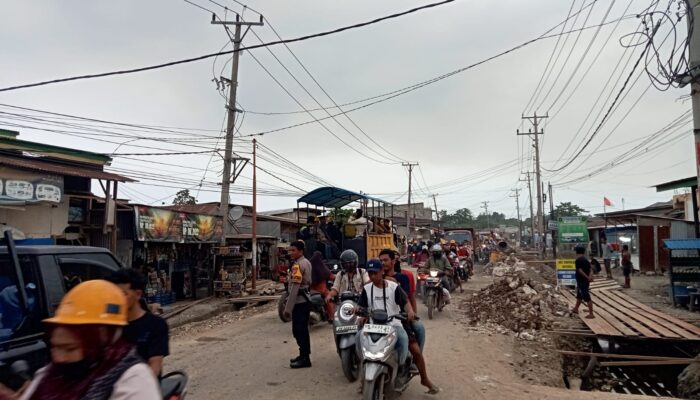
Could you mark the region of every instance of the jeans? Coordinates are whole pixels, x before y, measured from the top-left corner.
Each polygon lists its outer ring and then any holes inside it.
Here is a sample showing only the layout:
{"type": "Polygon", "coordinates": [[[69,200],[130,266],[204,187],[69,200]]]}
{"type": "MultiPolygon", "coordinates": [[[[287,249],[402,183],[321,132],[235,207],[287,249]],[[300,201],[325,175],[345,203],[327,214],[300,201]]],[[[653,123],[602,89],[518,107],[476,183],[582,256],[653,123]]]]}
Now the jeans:
{"type": "Polygon", "coordinates": [[[422,322],[418,320],[413,320],[415,321],[411,321],[412,325],[412,327],[415,333],[416,339],[422,352],[424,347],[426,336],[425,328],[422,322]]]}
{"type": "Polygon", "coordinates": [[[409,340],[406,332],[402,326],[398,325],[399,326],[394,326],[397,336],[397,341],[395,347],[398,353],[399,359],[399,366],[403,365],[407,358],[409,350],[408,349],[409,340]]]}
{"type": "Polygon", "coordinates": [[[441,284],[442,282],[443,287],[449,291],[451,290],[450,281],[448,277],[447,276],[443,276],[441,279],[441,284]]]}
{"type": "Polygon", "coordinates": [[[292,313],[292,330],[294,338],[295,338],[299,348],[299,354],[303,357],[309,357],[311,350],[309,327],[309,320],[311,308],[311,302],[305,302],[303,303],[295,304],[292,313]]]}

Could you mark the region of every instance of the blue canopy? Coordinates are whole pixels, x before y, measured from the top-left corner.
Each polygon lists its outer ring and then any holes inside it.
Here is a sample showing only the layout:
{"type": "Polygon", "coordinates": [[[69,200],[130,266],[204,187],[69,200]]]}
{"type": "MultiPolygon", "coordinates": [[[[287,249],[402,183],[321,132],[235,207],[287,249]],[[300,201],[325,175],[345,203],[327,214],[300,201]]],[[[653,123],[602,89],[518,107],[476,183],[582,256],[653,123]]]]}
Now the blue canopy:
{"type": "Polygon", "coordinates": [[[330,208],[339,208],[356,201],[361,200],[372,200],[380,203],[389,204],[388,202],[359,193],[353,192],[345,189],[334,187],[321,187],[310,192],[297,200],[298,203],[303,203],[330,208]]]}
{"type": "Polygon", "coordinates": [[[667,238],[664,242],[666,247],[670,250],[700,250],[700,239],[676,239],[672,240],[667,238]]]}

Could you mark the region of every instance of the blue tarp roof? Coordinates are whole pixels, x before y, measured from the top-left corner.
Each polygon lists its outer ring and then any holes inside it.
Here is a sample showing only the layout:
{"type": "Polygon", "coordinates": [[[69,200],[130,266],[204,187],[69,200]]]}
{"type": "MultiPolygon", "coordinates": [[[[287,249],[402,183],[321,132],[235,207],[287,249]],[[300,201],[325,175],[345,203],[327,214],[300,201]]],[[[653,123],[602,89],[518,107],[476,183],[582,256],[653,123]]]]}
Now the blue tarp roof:
{"type": "Polygon", "coordinates": [[[666,247],[670,250],[696,250],[700,249],[700,239],[665,239],[664,242],[666,247]]]}
{"type": "Polygon", "coordinates": [[[297,203],[303,203],[330,208],[339,208],[356,201],[365,199],[382,203],[390,204],[383,200],[337,187],[321,187],[310,192],[298,199],[297,203]]]}

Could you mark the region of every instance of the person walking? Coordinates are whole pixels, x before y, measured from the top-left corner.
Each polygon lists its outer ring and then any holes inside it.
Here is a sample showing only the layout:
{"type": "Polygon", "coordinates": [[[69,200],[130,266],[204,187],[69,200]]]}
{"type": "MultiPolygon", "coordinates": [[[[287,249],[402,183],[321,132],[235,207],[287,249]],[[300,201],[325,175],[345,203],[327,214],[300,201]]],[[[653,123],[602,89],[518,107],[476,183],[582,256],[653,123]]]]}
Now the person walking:
{"type": "Polygon", "coordinates": [[[576,296],[577,300],[575,306],[571,312],[578,315],[579,307],[583,302],[587,304],[589,312],[586,318],[591,319],[595,318],[593,311],[593,303],[590,294],[590,284],[593,280],[593,274],[590,261],[585,256],[586,249],[582,246],[578,246],[575,250],[578,257],[575,262],[577,287],[577,292],[576,296]]]}
{"type": "Polygon", "coordinates": [[[611,245],[607,242],[607,238],[603,235],[600,240],[601,241],[602,253],[604,261],[605,271],[606,269],[606,275],[608,279],[613,279],[611,267],[612,251],[611,245]]]}
{"type": "Polygon", "coordinates": [[[633,266],[631,259],[631,254],[629,248],[630,247],[626,244],[622,246],[621,257],[621,262],[623,270],[624,280],[625,278],[624,288],[630,288],[631,275],[633,266]]]}
{"type": "Polygon", "coordinates": [[[309,288],[311,285],[312,267],[310,263],[304,256],[304,252],[305,246],[303,241],[295,241],[290,244],[288,252],[292,260],[292,265],[289,277],[288,293],[289,293],[283,314],[288,319],[291,315],[292,323],[292,332],[299,348],[299,356],[290,360],[290,367],[294,369],[303,368],[307,368],[312,367],[310,357],[311,349],[309,329],[309,321],[311,306],[309,294],[309,288]]]}

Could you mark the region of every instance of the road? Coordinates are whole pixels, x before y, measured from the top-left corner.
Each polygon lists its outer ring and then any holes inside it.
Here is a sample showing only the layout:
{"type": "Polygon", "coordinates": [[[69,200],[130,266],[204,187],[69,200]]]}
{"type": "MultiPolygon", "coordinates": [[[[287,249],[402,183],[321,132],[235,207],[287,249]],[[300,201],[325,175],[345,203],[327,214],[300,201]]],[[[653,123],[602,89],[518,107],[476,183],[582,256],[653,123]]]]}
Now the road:
{"type": "MultiPolygon", "coordinates": [[[[244,319],[195,333],[191,336],[175,338],[171,344],[171,355],[166,360],[166,370],[183,369],[190,375],[189,399],[272,399],[276,400],[339,399],[359,399],[358,383],[348,383],[343,375],[333,342],[331,327],[327,325],[313,327],[311,332],[313,369],[290,370],[288,359],[296,355],[297,349],[291,334],[291,325],[280,322],[273,310],[244,319]]],[[[529,385],[517,378],[512,366],[512,344],[507,336],[470,333],[457,320],[457,312],[447,309],[433,320],[427,320],[426,309],[419,304],[419,312],[426,325],[428,336],[425,350],[430,378],[444,390],[437,397],[424,394],[425,389],[419,383],[417,376],[401,399],[564,399],[570,400],[621,399],[640,399],[640,396],[625,396],[606,393],[576,392],[555,388],[529,385]]]]}

